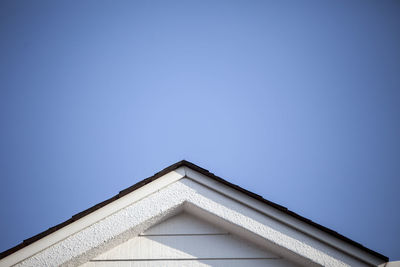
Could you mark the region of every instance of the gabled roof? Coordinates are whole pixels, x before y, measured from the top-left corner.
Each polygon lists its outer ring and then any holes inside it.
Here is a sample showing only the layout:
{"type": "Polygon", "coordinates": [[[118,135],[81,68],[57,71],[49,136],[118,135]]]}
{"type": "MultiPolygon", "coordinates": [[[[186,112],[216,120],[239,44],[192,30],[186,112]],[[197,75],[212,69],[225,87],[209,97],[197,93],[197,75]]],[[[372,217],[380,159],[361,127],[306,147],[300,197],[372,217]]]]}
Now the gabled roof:
{"type": "Polygon", "coordinates": [[[166,168],[152,176],[141,181],[121,191],[116,195],[94,206],[74,215],[68,220],[50,228],[45,231],[25,240],[20,244],[5,251],[0,254],[0,259],[4,258],[9,255],[33,243],[70,224],[76,221],[126,195],[156,180],[164,175],[181,167],[187,167],[204,175],[218,182],[223,184],[265,204],[309,225],[364,251],[386,262],[388,261],[388,257],[365,247],[362,245],[332,230],[310,220],[294,212],[287,209],[287,208],[265,199],[261,196],[251,192],[243,188],[229,182],[217,176],[205,169],[185,160],[183,160],[166,168]]]}

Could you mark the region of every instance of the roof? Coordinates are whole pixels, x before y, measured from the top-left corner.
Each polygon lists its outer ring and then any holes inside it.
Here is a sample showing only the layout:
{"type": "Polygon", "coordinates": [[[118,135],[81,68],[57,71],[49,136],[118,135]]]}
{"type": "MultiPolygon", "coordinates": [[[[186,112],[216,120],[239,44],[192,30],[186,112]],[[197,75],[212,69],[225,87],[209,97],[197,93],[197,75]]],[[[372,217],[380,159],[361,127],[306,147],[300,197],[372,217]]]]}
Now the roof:
{"type": "Polygon", "coordinates": [[[21,243],[1,253],[0,254],[0,259],[4,258],[9,255],[21,249],[58,230],[97,210],[118,199],[153,181],[164,175],[181,167],[186,166],[208,177],[228,186],[241,192],[280,211],[289,215],[318,229],[352,245],[373,255],[387,262],[389,258],[364,246],[363,245],[348,238],[332,230],[302,216],[282,206],[263,198],[263,197],[247,190],[237,185],[231,183],[217,176],[205,169],[185,160],[182,160],[143,180],[121,191],[116,195],[81,212],[74,215],[69,219],[38,234],[25,240],[21,243]]]}

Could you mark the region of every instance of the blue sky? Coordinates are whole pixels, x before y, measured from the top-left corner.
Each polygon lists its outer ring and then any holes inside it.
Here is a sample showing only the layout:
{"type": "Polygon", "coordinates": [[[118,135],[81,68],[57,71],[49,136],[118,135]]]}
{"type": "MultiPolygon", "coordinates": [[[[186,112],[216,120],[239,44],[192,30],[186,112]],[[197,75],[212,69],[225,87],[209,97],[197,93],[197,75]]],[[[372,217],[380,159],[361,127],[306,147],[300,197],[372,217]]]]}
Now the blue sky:
{"type": "Polygon", "coordinates": [[[187,159],[242,187],[259,194],[395,260],[400,260],[400,178],[400,1],[95,1],[80,1],[0,1],[0,8],[0,237],[0,250],[5,250],[32,236],[109,197],[121,190],[181,159],[187,159]]]}

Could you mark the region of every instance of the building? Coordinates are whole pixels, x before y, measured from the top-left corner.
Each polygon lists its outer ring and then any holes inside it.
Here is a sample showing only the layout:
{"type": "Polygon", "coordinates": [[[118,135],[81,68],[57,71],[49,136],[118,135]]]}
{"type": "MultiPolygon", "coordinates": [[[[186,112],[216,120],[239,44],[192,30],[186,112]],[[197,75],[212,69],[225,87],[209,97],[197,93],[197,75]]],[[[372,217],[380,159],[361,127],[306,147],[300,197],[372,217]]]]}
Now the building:
{"type": "Polygon", "coordinates": [[[70,219],[41,233],[0,254],[0,266],[80,266],[87,267],[124,266],[253,266],[377,266],[387,262],[388,258],[359,244],[331,230],[225,180],[190,162],[181,161],[142,181],[120,192],[115,196],[80,213],[75,215],[70,219]]]}

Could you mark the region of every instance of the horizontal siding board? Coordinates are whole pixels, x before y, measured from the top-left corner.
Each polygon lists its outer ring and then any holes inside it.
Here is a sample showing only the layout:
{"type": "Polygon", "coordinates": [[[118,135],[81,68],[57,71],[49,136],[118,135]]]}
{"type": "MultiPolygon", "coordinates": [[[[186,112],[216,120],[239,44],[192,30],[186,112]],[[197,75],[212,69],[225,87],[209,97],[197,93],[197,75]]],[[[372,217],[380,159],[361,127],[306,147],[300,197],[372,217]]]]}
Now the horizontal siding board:
{"type": "Polygon", "coordinates": [[[198,260],[176,261],[171,260],[165,261],[158,261],[120,262],[89,262],[81,267],[144,267],[157,267],[161,266],[166,267],[179,267],[183,266],[192,267],[204,267],[208,266],[223,267],[229,266],[230,267],[244,267],[242,266],[251,267],[271,266],[278,267],[292,267],[296,266],[286,260],[280,259],[248,259],[234,260],[236,259],[229,260],[223,259],[225,260],[198,260]]]}
{"type": "Polygon", "coordinates": [[[186,213],[182,213],[175,216],[165,221],[150,228],[141,235],[163,235],[170,234],[168,235],[177,234],[207,234],[226,233],[226,231],[222,230],[193,216],[186,213]]]}
{"type": "Polygon", "coordinates": [[[234,267],[245,266],[251,267],[270,266],[282,267],[291,266],[295,266],[290,262],[262,249],[219,228],[192,215],[185,213],[181,213],[147,230],[139,236],[133,238],[86,263],[82,267],[154,267],[163,266],[170,267],[185,266],[192,267],[215,266],[219,267],[226,266],[234,267]]]}
{"type": "Polygon", "coordinates": [[[96,259],[147,259],[202,258],[277,258],[277,256],[253,246],[242,240],[237,239],[229,235],[210,235],[176,236],[147,236],[137,237],[130,240],[95,258],[96,259]]]}

